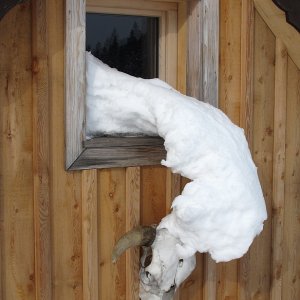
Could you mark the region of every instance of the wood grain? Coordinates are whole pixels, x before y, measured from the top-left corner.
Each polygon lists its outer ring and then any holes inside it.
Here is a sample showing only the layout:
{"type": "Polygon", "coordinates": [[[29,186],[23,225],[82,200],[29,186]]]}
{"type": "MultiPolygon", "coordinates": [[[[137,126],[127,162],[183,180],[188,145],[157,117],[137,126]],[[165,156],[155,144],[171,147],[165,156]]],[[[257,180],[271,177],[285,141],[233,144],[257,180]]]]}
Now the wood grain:
{"type": "Polygon", "coordinates": [[[144,10],[155,10],[162,11],[177,10],[177,3],[174,1],[157,1],[149,0],[145,1],[135,0],[128,0],[124,1],[118,0],[112,0],[108,1],[104,0],[86,0],[87,4],[87,7],[91,8],[95,7],[96,8],[98,7],[112,9],[134,9],[143,11],[144,10]]]}
{"type": "Polygon", "coordinates": [[[78,158],[69,169],[72,170],[88,169],[97,168],[108,168],[119,167],[136,166],[155,165],[159,165],[162,159],[164,159],[166,155],[166,151],[159,147],[140,146],[138,147],[130,146],[128,147],[122,147],[114,148],[110,147],[106,148],[91,148],[84,150],[82,154],[78,158]]]}
{"type": "MultiPolygon", "coordinates": [[[[241,80],[242,82],[241,73],[242,55],[241,48],[242,38],[241,34],[242,26],[248,26],[242,23],[242,6],[240,1],[224,1],[220,3],[220,72],[219,85],[219,108],[225,112],[226,114],[235,124],[240,125],[241,103],[241,80]]],[[[238,287],[237,283],[238,273],[238,261],[234,260],[230,262],[222,263],[214,265],[210,258],[206,258],[206,264],[212,268],[212,274],[208,277],[215,279],[207,286],[211,289],[210,294],[215,295],[216,299],[236,299],[238,296],[238,287]]]]}
{"type": "Polygon", "coordinates": [[[177,90],[184,94],[186,94],[187,77],[187,34],[188,30],[187,25],[188,27],[187,8],[187,2],[183,2],[178,4],[178,23],[177,27],[178,39],[178,56],[177,60],[178,60],[177,64],[178,68],[177,69],[178,79],[177,86],[177,90]]]}
{"type": "Polygon", "coordinates": [[[271,0],[254,0],[255,7],[261,16],[268,25],[274,34],[279,38],[280,38],[287,48],[289,55],[299,69],[300,67],[300,35],[298,31],[292,26],[286,22],[285,12],[277,7],[271,0]]]}
{"type": "Polygon", "coordinates": [[[52,277],[51,247],[50,208],[50,177],[49,173],[50,157],[50,153],[49,149],[50,143],[49,139],[50,129],[49,106],[48,50],[48,14],[46,2],[38,0],[32,0],[32,40],[33,68],[32,73],[33,83],[32,87],[33,91],[33,169],[34,214],[35,230],[35,263],[36,285],[36,297],[39,299],[48,300],[52,299],[51,291],[52,277]]]}
{"type": "Polygon", "coordinates": [[[191,0],[187,2],[188,19],[187,42],[187,94],[200,100],[203,99],[203,93],[202,75],[203,71],[202,64],[202,56],[203,58],[202,49],[203,51],[201,40],[202,42],[202,25],[201,27],[202,19],[202,1],[196,0],[191,0]],[[199,37],[199,39],[195,39],[195,37],[199,37]]]}
{"type": "Polygon", "coordinates": [[[80,172],[71,172],[67,173],[65,170],[65,137],[63,128],[65,128],[64,101],[64,31],[63,33],[65,14],[64,5],[64,1],[60,0],[54,0],[47,2],[50,23],[48,29],[49,45],[48,49],[49,69],[49,95],[50,135],[50,145],[51,161],[50,166],[51,210],[51,232],[52,236],[51,243],[52,269],[52,298],[56,300],[70,299],[75,300],[83,299],[82,256],[82,179],[80,172]]]}
{"type": "Polygon", "coordinates": [[[265,199],[268,213],[268,219],[265,223],[263,232],[256,238],[247,253],[242,260],[246,262],[243,269],[243,277],[248,279],[243,287],[243,299],[250,299],[254,298],[269,299],[270,295],[271,257],[271,237],[272,209],[273,171],[274,119],[275,76],[275,70],[274,66],[275,58],[275,37],[256,11],[255,16],[255,33],[254,37],[255,41],[254,56],[254,99],[253,122],[253,158],[255,163],[258,168],[258,173],[265,199]]]}
{"type": "Polygon", "coordinates": [[[99,215],[98,230],[99,284],[99,299],[119,299],[126,300],[126,256],[124,255],[119,258],[116,264],[112,264],[111,257],[113,247],[117,241],[126,231],[126,203],[125,199],[126,195],[126,174],[124,168],[120,168],[116,169],[107,169],[98,171],[98,184],[99,190],[98,197],[98,217],[99,215]]]}
{"type": "Polygon", "coordinates": [[[300,191],[300,136],[299,132],[300,124],[300,71],[291,58],[288,56],[287,77],[287,99],[286,148],[285,157],[286,161],[285,180],[285,198],[284,215],[283,238],[283,267],[281,271],[282,277],[282,299],[288,299],[295,300],[300,297],[300,281],[299,272],[300,260],[299,256],[300,246],[300,207],[299,203],[300,191]]]}
{"type": "Polygon", "coordinates": [[[0,243],[1,251],[0,265],[1,269],[1,285],[0,298],[10,300],[35,299],[34,215],[33,198],[33,137],[32,126],[33,118],[32,105],[31,42],[31,6],[28,2],[21,5],[16,6],[0,21],[0,34],[1,38],[0,47],[0,126],[1,130],[0,139],[0,207],[1,239],[0,243]]]}
{"type": "MultiPolygon", "coordinates": [[[[241,2],[241,88],[240,111],[240,118],[239,125],[244,129],[251,153],[253,148],[253,139],[254,135],[253,128],[253,114],[254,104],[253,85],[254,63],[254,5],[252,0],[246,0],[241,2]]],[[[242,300],[246,300],[248,292],[246,288],[248,280],[248,271],[251,267],[249,264],[249,256],[247,254],[238,261],[238,293],[237,297],[242,300]]]]}
{"type": "Polygon", "coordinates": [[[97,171],[95,170],[86,171],[82,171],[82,260],[83,268],[82,266],[83,276],[83,299],[88,300],[98,299],[98,267],[98,223],[97,182],[97,171]]]}
{"type": "Polygon", "coordinates": [[[217,266],[215,262],[210,256],[208,253],[204,254],[204,265],[203,263],[204,270],[204,274],[203,279],[204,277],[203,288],[203,300],[217,299],[217,266]]]}
{"type": "Polygon", "coordinates": [[[241,9],[241,5],[239,1],[231,0],[229,1],[221,1],[220,34],[220,84],[219,107],[222,111],[226,113],[235,124],[240,124],[240,108],[241,86],[241,9]]]}
{"type": "Polygon", "coordinates": [[[272,214],[272,277],[271,300],[282,300],[282,279],[283,241],[283,227],[285,188],[285,182],[284,178],[285,174],[285,160],[286,126],[287,74],[287,62],[288,58],[287,53],[287,49],[280,39],[276,39],[275,75],[274,126],[273,170],[273,191],[272,214]]]}
{"type": "Polygon", "coordinates": [[[66,119],[66,169],[70,167],[83,150],[82,143],[85,139],[85,33],[85,10],[86,4],[85,0],[66,0],[65,9],[66,14],[65,37],[65,73],[66,79],[65,83],[66,119]]]}
{"type": "MultiPolygon", "coordinates": [[[[126,231],[128,231],[140,224],[140,201],[141,203],[140,194],[140,170],[139,166],[134,168],[127,168],[126,171],[126,231]]],[[[127,251],[126,256],[126,299],[139,300],[139,269],[140,265],[139,263],[140,255],[139,248],[137,247],[131,249],[127,251]]]]}
{"type": "Polygon", "coordinates": [[[166,211],[166,168],[159,166],[151,166],[147,167],[142,167],[141,170],[141,224],[146,225],[158,224],[165,215],[166,211]]]}
{"type": "Polygon", "coordinates": [[[188,18],[188,46],[187,71],[189,79],[187,82],[187,88],[190,92],[190,95],[198,99],[209,103],[215,106],[218,106],[219,81],[219,1],[203,1],[193,0],[187,2],[188,18]]]}
{"type": "Polygon", "coordinates": [[[159,165],[162,159],[166,158],[166,151],[163,144],[164,140],[159,137],[102,137],[100,138],[96,138],[89,140],[84,143],[84,150],[81,154],[69,169],[74,170],[98,168],[125,167],[130,166],[159,165]]]}
{"type": "Polygon", "coordinates": [[[202,35],[203,59],[202,57],[203,69],[202,77],[203,85],[203,101],[211,104],[216,107],[218,107],[218,103],[219,97],[218,98],[219,82],[219,0],[202,0],[202,35]]]}
{"type": "Polygon", "coordinates": [[[252,132],[253,110],[253,78],[254,56],[254,9],[253,0],[244,0],[241,4],[241,89],[240,120],[239,125],[244,129],[245,133],[250,149],[251,149],[252,145],[252,132]]]}

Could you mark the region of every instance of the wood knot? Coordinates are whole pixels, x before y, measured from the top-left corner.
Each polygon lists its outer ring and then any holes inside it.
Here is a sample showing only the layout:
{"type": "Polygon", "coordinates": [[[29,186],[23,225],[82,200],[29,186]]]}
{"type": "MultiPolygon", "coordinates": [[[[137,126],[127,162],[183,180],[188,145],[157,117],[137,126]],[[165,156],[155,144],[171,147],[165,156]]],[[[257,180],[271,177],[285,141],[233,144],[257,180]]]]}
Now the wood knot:
{"type": "Polygon", "coordinates": [[[34,75],[38,73],[39,73],[39,62],[37,57],[33,57],[32,62],[32,72],[34,75]]]}

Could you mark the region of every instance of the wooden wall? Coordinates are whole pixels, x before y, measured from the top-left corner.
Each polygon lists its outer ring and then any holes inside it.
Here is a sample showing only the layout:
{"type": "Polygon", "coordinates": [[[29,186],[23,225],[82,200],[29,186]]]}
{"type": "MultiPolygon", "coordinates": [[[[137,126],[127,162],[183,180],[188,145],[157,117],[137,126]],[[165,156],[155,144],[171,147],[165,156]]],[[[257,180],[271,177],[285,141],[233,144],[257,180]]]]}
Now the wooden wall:
{"type": "MultiPolygon", "coordinates": [[[[86,299],[136,299],[138,288],[138,254],[133,249],[114,266],[109,259],[115,239],[137,223],[148,224],[157,223],[169,210],[171,201],[184,185],[185,181],[161,167],[152,167],[65,172],[64,163],[64,0],[31,0],[14,8],[0,22],[0,217],[0,298],[4,300],[31,299],[59,300],[86,299]]],[[[263,232],[255,241],[250,250],[242,259],[228,263],[215,264],[206,254],[197,255],[197,268],[179,291],[177,298],[182,300],[247,299],[300,299],[300,235],[300,71],[289,55],[283,42],[276,37],[253,6],[252,0],[220,0],[220,67],[219,106],[234,122],[245,128],[258,169],[267,204],[269,216],[263,232]]]]}

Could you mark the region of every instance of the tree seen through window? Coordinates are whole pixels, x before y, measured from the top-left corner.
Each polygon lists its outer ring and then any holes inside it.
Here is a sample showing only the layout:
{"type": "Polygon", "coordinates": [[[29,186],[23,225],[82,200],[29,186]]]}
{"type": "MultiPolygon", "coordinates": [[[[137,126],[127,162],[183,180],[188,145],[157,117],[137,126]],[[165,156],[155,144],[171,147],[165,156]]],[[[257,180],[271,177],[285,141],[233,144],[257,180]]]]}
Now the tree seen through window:
{"type": "Polygon", "coordinates": [[[96,57],[111,67],[117,68],[118,70],[137,77],[148,78],[158,77],[158,57],[157,53],[158,43],[158,19],[152,17],[130,16],[110,15],[87,13],[87,34],[86,49],[92,53],[96,57]]]}

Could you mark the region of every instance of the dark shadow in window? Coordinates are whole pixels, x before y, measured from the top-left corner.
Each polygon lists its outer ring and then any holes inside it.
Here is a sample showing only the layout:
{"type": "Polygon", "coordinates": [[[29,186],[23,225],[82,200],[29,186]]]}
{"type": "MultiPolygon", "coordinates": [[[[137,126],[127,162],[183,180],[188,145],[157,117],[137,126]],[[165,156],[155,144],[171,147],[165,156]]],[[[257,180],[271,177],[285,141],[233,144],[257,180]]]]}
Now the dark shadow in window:
{"type": "Polygon", "coordinates": [[[158,43],[159,39],[158,28],[158,18],[153,17],[118,15],[94,13],[87,13],[86,18],[86,50],[91,52],[95,56],[108,65],[128,74],[146,79],[158,77],[158,43]]]}

